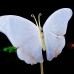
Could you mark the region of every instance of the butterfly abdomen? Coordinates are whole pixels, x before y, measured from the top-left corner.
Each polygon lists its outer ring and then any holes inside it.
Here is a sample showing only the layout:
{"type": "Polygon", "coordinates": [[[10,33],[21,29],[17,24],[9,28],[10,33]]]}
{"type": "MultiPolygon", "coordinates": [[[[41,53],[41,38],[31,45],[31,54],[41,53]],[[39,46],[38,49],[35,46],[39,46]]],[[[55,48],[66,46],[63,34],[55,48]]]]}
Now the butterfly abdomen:
{"type": "Polygon", "coordinates": [[[42,44],[42,48],[44,52],[46,49],[44,38],[44,35],[42,31],[40,31],[40,36],[42,44]]]}

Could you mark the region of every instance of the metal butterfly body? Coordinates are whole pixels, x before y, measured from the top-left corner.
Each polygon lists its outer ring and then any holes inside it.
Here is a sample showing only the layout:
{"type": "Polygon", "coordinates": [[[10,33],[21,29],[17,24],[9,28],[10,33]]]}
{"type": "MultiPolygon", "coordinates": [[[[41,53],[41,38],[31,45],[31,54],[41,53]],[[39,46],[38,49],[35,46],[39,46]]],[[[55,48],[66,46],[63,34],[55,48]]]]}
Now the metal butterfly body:
{"type": "Polygon", "coordinates": [[[18,58],[24,61],[28,64],[32,64],[41,63],[43,62],[42,49],[42,48],[47,50],[46,51],[47,60],[51,61],[52,59],[62,52],[63,47],[64,49],[65,44],[65,40],[64,36],[66,32],[67,28],[68,21],[69,21],[72,15],[72,10],[69,8],[63,8],[61,9],[60,9],[56,11],[49,17],[48,18],[44,24],[43,29],[43,34],[40,30],[38,26],[37,26],[32,22],[27,19],[24,18],[19,16],[13,15],[5,15],[0,17],[0,31],[6,35],[12,44],[13,46],[17,48],[17,54],[18,58]],[[44,36],[44,38],[41,37],[44,36]]]}

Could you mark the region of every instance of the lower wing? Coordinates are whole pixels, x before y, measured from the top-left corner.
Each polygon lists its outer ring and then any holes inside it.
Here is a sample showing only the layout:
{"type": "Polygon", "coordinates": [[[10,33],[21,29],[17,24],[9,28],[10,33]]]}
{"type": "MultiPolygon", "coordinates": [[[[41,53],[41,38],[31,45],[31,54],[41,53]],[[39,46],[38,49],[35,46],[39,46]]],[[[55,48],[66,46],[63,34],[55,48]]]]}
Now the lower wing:
{"type": "Polygon", "coordinates": [[[51,61],[54,57],[56,57],[61,53],[63,48],[64,48],[65,44],[65,40],[64,36],[57,36],[51,33],[46,32],[44,35],[45,42],[46,50],[47,60],[51,61]]]}

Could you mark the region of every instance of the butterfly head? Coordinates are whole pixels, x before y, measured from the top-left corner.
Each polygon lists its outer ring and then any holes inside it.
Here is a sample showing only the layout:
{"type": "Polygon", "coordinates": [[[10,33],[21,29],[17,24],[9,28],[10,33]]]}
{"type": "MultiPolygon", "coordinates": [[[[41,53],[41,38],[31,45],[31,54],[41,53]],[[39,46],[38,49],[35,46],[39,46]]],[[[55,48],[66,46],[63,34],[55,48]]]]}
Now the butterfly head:
{"type": "Polygon", "coordinates": [[[40,22],[40,16],[43,14],[39,13],[38,16],[38,21],[37,21],[35,16],[34,15],[33,13],[31,16],[32,17],[33,17],[37,26],[42,33],[42,30],[40,22]]]}

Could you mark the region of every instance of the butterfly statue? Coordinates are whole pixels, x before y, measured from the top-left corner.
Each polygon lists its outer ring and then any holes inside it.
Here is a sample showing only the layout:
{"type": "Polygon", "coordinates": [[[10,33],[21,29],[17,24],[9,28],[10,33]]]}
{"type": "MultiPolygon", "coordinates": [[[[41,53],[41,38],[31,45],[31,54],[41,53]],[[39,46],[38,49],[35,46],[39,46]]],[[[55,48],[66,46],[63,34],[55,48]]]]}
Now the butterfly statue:
{"type": "Polygon", "coordinates": [[[38,23],[34,15],[31,16],[34,18],[34,19],[36,23],[36,26],[34,23],[27,19],[20,16],[14,15],[8,15],[0,16],[0,32],[4,33],[8,38],[12,44],[13,46],[17,48],[17,54],[18,58],[24,61],[28,64],[34,64],[41,63],[45,60],[43,60],[42,51],[43,48],[43,51],[46,51],[46,56],[48,61],[50,61],[55,57],[56,57],[61,53],[63,48],[64,48],[65,44],[65,40],[64,36],[66,33],[68,23],[73,13],[71,9],[69,8],[62,8],[58,10],[57,10],[52,14],[48,17],[43,26],[43,28],[41,27],[40,22],[40,18],[41,14],[38,15],[38,23]]]}

